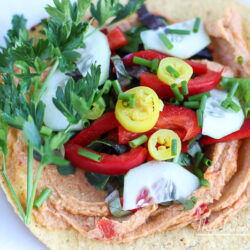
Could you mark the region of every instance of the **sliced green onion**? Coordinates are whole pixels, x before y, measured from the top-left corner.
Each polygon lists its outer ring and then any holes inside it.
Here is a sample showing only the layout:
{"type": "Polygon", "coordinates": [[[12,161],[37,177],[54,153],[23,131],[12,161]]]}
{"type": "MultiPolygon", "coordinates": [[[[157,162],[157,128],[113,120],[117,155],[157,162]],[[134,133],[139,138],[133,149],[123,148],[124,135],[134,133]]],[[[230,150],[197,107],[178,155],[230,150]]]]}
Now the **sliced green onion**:
{"type": "Polygon", "coordinates": [[[53,130],[50,128],[46,126],[42,126],[40,130],[40,132],[42,135],[49,136],[53,133],[53,130]]]}
{"type": "Polygon", "coordinates": [[[193,28],[193,32],[196,33],[198,32],[201,20],[198,16],[195,21],[194,27],[193,28]]]}
{"type": "Polygon", "coordinates": [[[177,140],[176,139],[172,139],[171,146],[171,155],[173,156],[177,155],[177,140]]]}
{"type": "Polygon", "coordinates": [[[205,96],[210,97],[211,96],[210,92],[203,92],[205,93],[196,94],[198,95],[189,96],[188,99],[190,101],[200,101],[203,95],[207,95],[205,96]]]}
{"type": "Polygon", "coordinates": [[[78,154],[82,156],[97,162],[100,162],[101,160],[101,155],[97,154],[87,150],[83,149],[79,149],[78,154]]]}
{"type": "Polygon", "coordinates": [[[212,160],[209,159],[205,157],[202,159],[202,163],[203,163],[207,166],[209,167],[212,166],[213,163],[212,160]]]}
{"type": "Polygon", "coordinates": [[[239,82],[234,82],[231,87],[228,93],[228,98],[232,98],[235,94],[235,92],[236,92],[239,85],[239,82]]]}
{"type": "Polygon", "coordinates": [[[159,64],[159,59],[158,58],[154,58],[152,61],[151,66],[151,72],[156,74],[157,72],[157,71],[159,64]]]}
{"type": "Polygon", "coordinates": [[[175,96],[178,101],[183,101],[184,99],[184,97],[181,93],[177,85],[178,84],[171,84],[171,86],[170,86],[175,96]]]}
{"type": "Polygon", "coordinates": [[[118,99],[121,100],[122,100],[122,104],[126,107],[134,108],[135,106],[136,100],[136,96],[135,94],[131,94],[121,93],[118,95],[118,99]]]}
{"type": "Polygon", "coordinates": [[[174,106],[179,106],[180,104],[180,103],[176,98],[172,97],[173,98],[170,98],[169,102],[172,104],[176,105],[174,106]]]}
{"type": "Polygon", "coordinates": [[[39,196],[34,203],[34,207],[38,209],[42,206],[42,205],[48,198],[51,194],[52,192],[49,188],[45,188],[39,196]]]}
{"type": "Polygon", "coordinates": [[[151,68],[152,62],[152,61],[142,58],[135,56],[133,58],[133,63],[136,64],[148,67],[149,68],[151,68]]]}
{"type": "Polygon", "coordinates": [[[200,185],[203,186],[210,187],[209,183],[208,182],[208,181],[203,178],[201,179],[200,180],[200,185]]]}
{"type": "Polygon", "coordinates": [[[174,29],[168,29],[168,33],[171,34],[187,35],[189,35],[191,32],[188,30],[174,29]]]}
{"type": "Polygon", "coordinates": [[[243,64],[244,60],[243,56],[238,56],[237,59],[238,64],[241,64],[239,65],[243,64]]]}
{"type": "Polygon", "coordinates": [[[221,104],[222,107],[226,109],[228,109],[230,106],[230,104],[232,100],[231,98],[226,98],[221,104]]]}
{"type": "Polygon", "coordinates": [[[200,165],[204,156],[204,153],[200,152],[197,152],[195,156],[195,159],[194,168],[199,168],[200,165]]]}
{"type": "Polygon", "coordinates": [[[128,143],[131,148],[135,148],[141,145],[147,141],[148,139],[149,138],[145,135],[143,135],[133,140],[128,143]]]}
{"type": "Polygon", "coordinates": [[[203,124],[203,117],[202,112],[199,108],[196,112],[198,121],[198,127],[201,128],[203,124]]]}
{"type": "Polygon", "coordinates": [[[194,168],[194,173],[200,180],[203,179],[204,174],[203,173],[201,169],[199,168],[194,168]]]}
{"type": "Polygon", "coordinates": [[[188,88],[188,84],[187,81],[182,81],[181,83],[182,89],[182,93],[183,95],[187,95],[189,92],[188,88]]]}
{"type": "Polygon", "coordinates": [[[183,106],[191,109],[197,109],[201,106],[200,105],[198,101],[187,101],[183,103],[183,106]]]}
{"type": "Polygon", "coordinates": [[[177,78],[180,76],[180,73],[174,68],[170,65],[169,64],[166,68],[167,71],[172,77],[177,78]]]}
{"type": "Polygon", "coordinates": [[[118,80],[114,80],[113,82],[112,80],[112,85],[117,95],[118,95],[123,92],[120,84],[118,80]]]}
{"type": "Polygon", "coordinates": [[[236,112],[239,112],[241,109],[241,107],[237,104],[235,102],[231,101],[230,104],[230,108],[236,112]]]}
{"type": "Polygon", "coordinates": [[[174,46],[173,45],[171,42],[163,32],[161,35],[160,33],[160,40],[163,42],[167,49],[171,50],[174,46]]]}
{"type": "Polygon", "coordinates": [[[205,95],[203,95],[201,99],[200,105],[200,109],[203,114],[205,109],[207,98],[209,98],[205,95]]]}

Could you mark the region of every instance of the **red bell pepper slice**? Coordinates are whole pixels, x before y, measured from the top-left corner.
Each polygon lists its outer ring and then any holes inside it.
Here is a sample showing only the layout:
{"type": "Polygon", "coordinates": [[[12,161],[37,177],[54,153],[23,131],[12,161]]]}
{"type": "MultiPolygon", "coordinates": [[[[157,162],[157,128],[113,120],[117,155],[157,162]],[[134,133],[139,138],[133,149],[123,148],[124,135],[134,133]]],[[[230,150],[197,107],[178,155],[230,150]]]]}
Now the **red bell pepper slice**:
{"type": "MultiPolygon", "coordinates": [[[[188,87],[189,93],[187,96],[195,95],[197,94],[206,92],[211,90],[215,88],[219,83],[221,78],[222,72],[217,72],[209,70],[206,71],[208,72],[204,74],[196,77],[188,82],[188,87]]],[[[173,91],[171,89],[169,85],[161,81],[157,76],[157,75],[147,72],[142,72],[140,75],[140,85],[152,88],[158,95],[160,99],[168,99],[172,97],[174,97],[173,91]]],[[[179,88],[181,92],[182,92],[181,88],[179,88]]]]}
{"type": "MultiPolygon", "coordinates": [[[[152,61],[152,60],[156,58],[160,61],[165,58],[170,56],[156,51],[150,50],[144,50],[146,51],[141,51],[133,53],[131,53],[125,56],[123,59],[124,64],[127,65],[133,66],[134,65],[133,60],[134,56],[135,56],[152,61]]],[[[207,71],[208,70],[206,65],[188,60],[183,60],[186,62],[193,68],[193,73],[196,74],[205,74],[207,71]]]]}
{"type": "Polygon", "coordinates": [[[245,120],[241,128],[237,131],[224,137],[219,139],[215,139],[207,136],[203,136],[201,139],[200,143],[203,145],[214,144],[220,142],[224,142],[228,141],[237,140],[245,138],[250,137],[250,118],[249,118],[245,120]]]}
{"type": "Polygon", "coordinates": [[[126,37],[122,31],[119,27],[117,27],[109,33],[107,35],[108,40],[110,48],[113,51],[120,48],[125,45],[128,44],[128,41],[126,37]]]}
{"type": "Polygon", "coordinates": [[[103,134],[117,127],[118,125],[114,112],[110,112],[105,114],[101,117],[92,123],[90,127],[84,130],[71,140],[65,145],[65,154],[67,159],[75,166],[83,169],[89,171],[101,174],[112,175],[118,175],[127,173],[130,169],[136,167],[144,162],[147,156],[147,149],[141,146],[130,150],[130,151],[120,155],[111,155],[103,153],[100,153],[101,157],[101,161],[97,162],[82,156],[78,154],[79,149],[83,149],[95,152],[84,147],[99,137],[103,134]]]}
{"type": "MultiPolygon", "coordinates": [[[[196,113],[192,110],[184,107],[169,105],[164,107],[163,111],[161,112],[158,120],[154,128],[146,133],[149,136],[159,129],[170,129],[174,131],[178,134],[182,141],[186,141],[200,134],[202,130],[198,127],[198,123],[196,113]]],[[[141,135],[140,133],[134,133],[127,130],[120,125],[118,126],[119,133],[119,144],[125,144],[141,135]]]]}

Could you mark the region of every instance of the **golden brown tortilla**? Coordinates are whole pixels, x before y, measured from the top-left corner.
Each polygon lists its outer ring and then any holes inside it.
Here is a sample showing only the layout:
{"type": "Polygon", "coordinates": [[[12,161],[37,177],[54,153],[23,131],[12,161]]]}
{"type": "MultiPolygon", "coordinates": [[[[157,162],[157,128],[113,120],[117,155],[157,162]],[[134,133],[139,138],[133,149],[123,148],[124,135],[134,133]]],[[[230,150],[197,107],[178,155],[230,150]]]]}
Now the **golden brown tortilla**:
{"type": "MultiPolygon", "coordinates": [[[[167,231],[154,234],[145,238],[141,238],[129,244],[109,244],[88,239],[84,237],[79,233],[73,229],[67,230],[57,230],[49,231],[41,227],[38,227],[33,220],[29,227],[32,233],[38,237],[41,241],[51,249],[129,249],[190,249],[246,249],[249,245],[250,238],[249,234],[250,230],[249,226],[250,212],[248,204],[230,223],[226,224],[221,228],[208,233],[194,230],[190,227],[172,231],[167,231]]],[[[234,7],[240,14],[246,29],[246,40],[250,48],[250,8],[244,5],[239,3],[235,0],[147,0],[146,3],[149,9],[159,13],[168,17],[174,21],[182,21],[194,17],[200,16],[206,22],[214,21],[222,16],[224,9],[230,7],[234,7]]],[[[15,177],[18,180],[13,185],[18,195],[25,197],[25,187],[17,185],[19,179],[25,183],[26,171],[22,167],[15,177]]],[[[242,160],[244,156],[250,155],[250,140],[248,139],[245,143],[246,146],[240,151],[241,158],[238,163],[240,167],[250,162],[246,160],[242,160]]],[[[16,210],[6,185],[0,177],[2,186],[10,202],[16,210]]],[[[12,164],[20,164],[14,159],[7,158],[7,168],[12,164]]],[[[9,140],[16,140],[16,135],[10,135],[9,140]]],[[[11,144],[8,151],[13,151],[11,144]]]]}

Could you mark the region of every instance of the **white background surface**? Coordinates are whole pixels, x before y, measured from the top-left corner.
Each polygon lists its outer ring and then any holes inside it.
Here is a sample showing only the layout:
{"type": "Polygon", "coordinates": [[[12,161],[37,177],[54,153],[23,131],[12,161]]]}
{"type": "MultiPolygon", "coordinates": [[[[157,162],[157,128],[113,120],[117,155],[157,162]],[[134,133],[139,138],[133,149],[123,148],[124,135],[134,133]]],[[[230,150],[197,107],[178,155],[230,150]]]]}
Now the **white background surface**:
{"type": "MultiPolygon", "coordinates": [[[[11,206],[7,201],[5,196],[2,190],[0,190],[0,250],[44,250],[48,249],[33,236],[14,212],[11,206]]],[[[7,29],[10,28],[11,19],[13,14],[24,14],[28,21],[29,28],[39,22],[42,18],[46,17],[46,13],[43,7],[48,3],[52,4],[52,0],[0,0],[0,41],[0,45],[4,44],[3,36],[5,35],[7,29]]],[[[250,0],[240,0],[246,3],[250,5],[250,0]]]]}

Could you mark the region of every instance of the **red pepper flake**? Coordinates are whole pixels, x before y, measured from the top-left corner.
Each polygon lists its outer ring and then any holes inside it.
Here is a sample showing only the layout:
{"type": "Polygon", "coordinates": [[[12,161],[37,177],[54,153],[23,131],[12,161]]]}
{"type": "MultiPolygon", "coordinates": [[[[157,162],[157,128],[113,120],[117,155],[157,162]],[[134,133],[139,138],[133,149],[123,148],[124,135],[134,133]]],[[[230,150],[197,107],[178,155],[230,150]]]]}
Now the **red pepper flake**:
{"type": "Polygon", "coordinates": [[[197,209],[196,209],[194,214],[192,215],[198,217],[199,217],[204,214],[209,212],[209,211],[208,207],[206,203],[201,204],[197,209]]]}
{"type": "Polygon", "coordinates": [[[116,233],[114,229],[114,225],[112,221],[105,218],[102,218],[102,219],[96,222],[98,228],[102,231],[103,235],[103,237],[109,239],[117,235],[116,234],[116,233]]]}

